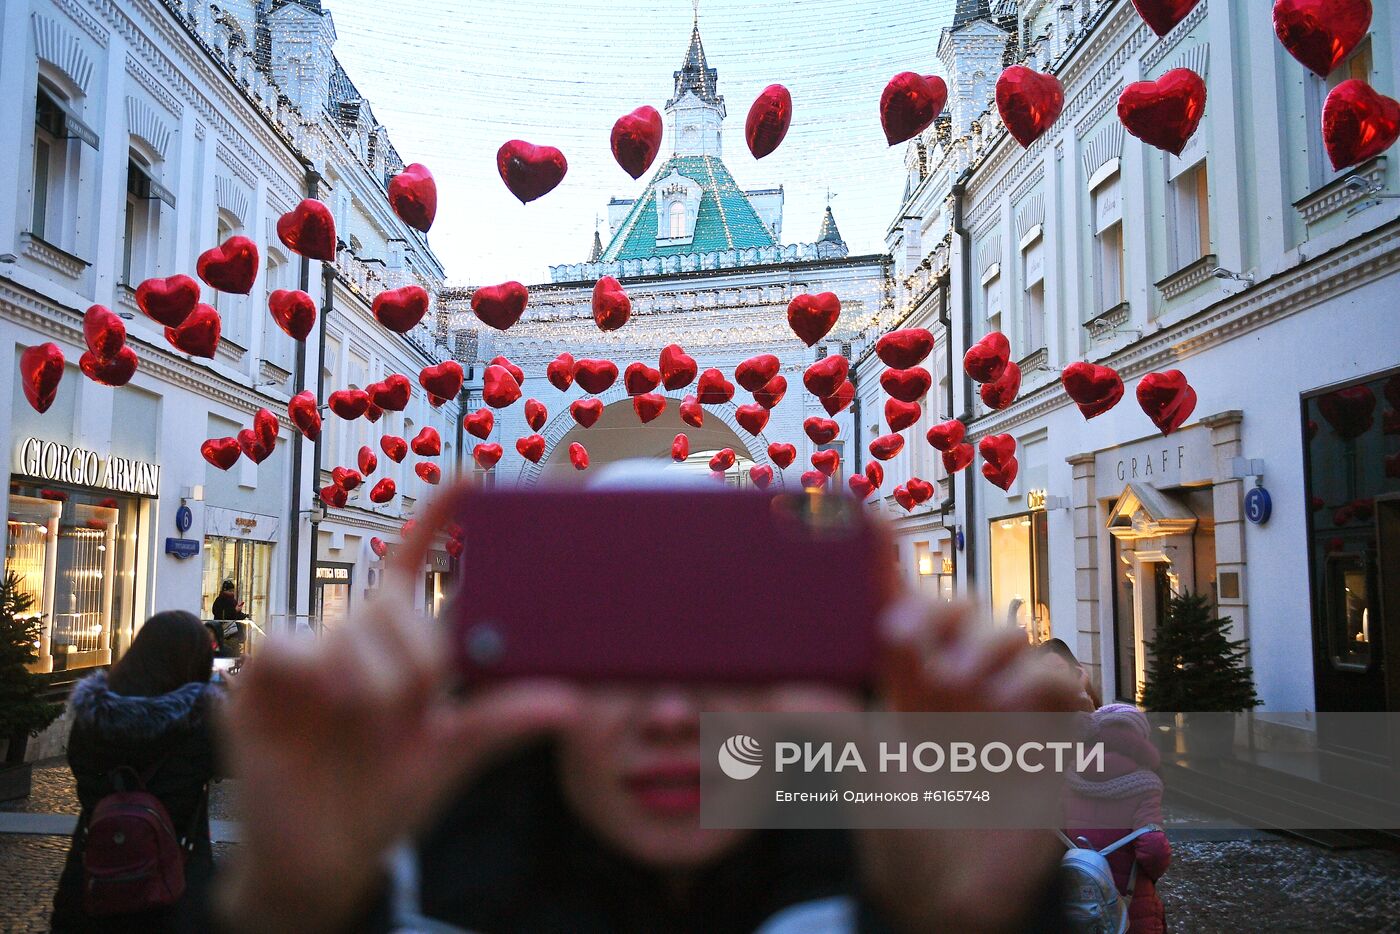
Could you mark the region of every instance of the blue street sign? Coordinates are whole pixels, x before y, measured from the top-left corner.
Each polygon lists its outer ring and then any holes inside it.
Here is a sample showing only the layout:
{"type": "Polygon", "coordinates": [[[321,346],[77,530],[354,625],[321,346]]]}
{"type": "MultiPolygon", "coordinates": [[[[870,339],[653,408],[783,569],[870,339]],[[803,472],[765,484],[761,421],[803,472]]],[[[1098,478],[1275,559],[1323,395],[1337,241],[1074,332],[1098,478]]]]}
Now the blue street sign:
{"type": "Polygon", "coordinates": [[[180,559],[187,559],[198,555],[200,551],[200,542],[196,540],[168,537],[165,541],[165,553],[180,559]]]}
{"type": "Polygon", "coordinates": [[[175,516],[175,522],[178,532],[182,535],[188,531],[192,524],[192,513],[188,506],[182,504],[177,510],[175,516]]]}
{"type": "Polygon", "coordinates": [[[1256,487],[1249,490],[1245,497],[1244,503],[1246,519],[1260,525],[1267,523],[1271,515],[1272,509],[1271,497],[1267,490],[1262,487],[1256,487]]]}

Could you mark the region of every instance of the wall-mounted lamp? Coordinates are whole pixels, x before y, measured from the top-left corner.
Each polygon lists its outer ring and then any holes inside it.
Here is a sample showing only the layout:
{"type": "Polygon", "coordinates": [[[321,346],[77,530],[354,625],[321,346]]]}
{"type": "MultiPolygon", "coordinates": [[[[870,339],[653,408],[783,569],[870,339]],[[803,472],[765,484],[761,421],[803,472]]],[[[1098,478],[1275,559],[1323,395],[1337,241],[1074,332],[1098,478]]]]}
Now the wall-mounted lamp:
{"type": "Polygon", "coordinates": [[[1251,273],[1240,273],[1225,269],[1224,267],[1216,266],[1210,272],[1211,276],[1218,279],[1236,281],[1243,283],[1248,286],[1252,286],[1255,282],[1255,276],[1251,273]]]}
{"type": "Polygon", "coordinates": [[[1262,484],[1265,467],[1264,459],[1252,459],[1241,457],[1233,457],[1231,462],[1229,479],[1238,480],[1244,480],[1252,477],[1262,484]]]}
{"type": "Polygon", "coordinates": [[[1344,189],[1355,194],[1367,194],[1378,200],[1400,198],[1400,194],[1386,192],[1383,184],[1379,181],[1374,181],[1362,175],[1353,174],[1344,181],[1344,189]]]}
{"type": "Polygon", "coordinates": [[[180,497],[183,505],[190,501],[203,502],[205,497],[204,485],[199,485],[185,486],[181,488],[180,497]]]}

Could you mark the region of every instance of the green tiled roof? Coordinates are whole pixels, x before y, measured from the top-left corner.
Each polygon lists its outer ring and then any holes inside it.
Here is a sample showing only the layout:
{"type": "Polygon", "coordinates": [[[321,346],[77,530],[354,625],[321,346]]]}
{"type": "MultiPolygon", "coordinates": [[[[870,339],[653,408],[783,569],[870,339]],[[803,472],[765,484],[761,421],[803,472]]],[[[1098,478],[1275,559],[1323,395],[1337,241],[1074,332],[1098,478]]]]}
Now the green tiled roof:
{"type": "Polygon", "coordinates": [[[711,156],[675,156],[663,164],[655,173],[644,192],[636,201],[601,257],[603,262],[671,255],[744,249],[777,245],[772,233],[759,216],[745,192],[741,190],[721,160],[711,156]],[[655,201],[658,181],[670,175],[674,171],[696,183],[703,189],[692,242],[685,245],[657,247],[658,221],[655,201]]]}

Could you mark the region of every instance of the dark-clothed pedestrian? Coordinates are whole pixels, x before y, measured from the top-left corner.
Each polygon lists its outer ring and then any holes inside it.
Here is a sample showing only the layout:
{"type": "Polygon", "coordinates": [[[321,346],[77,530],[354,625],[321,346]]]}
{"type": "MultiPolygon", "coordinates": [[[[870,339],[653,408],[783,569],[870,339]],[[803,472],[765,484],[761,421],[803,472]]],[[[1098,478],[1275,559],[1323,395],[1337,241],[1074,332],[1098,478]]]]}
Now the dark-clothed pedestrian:
{"type": "Polygon", "coordinates": [[[214,656],[206,629],[197,616],[183,611],[166,611],[151,617],[138,631],[125,655],[107,672],[95,673],[78,684],[69,700],[74,718],[66,755],[75,779],[81,812],[55,897],[51,928],[57,932],[159,932],[191,929],[190,915],[204,905],[213,867],[207,804],[208,787],[217,770],[212,728],[218,689],[210,684],[214,656]],[[159,801],[183,855],[184,894],[172,903],[117,915],[107,914],[111,901],[94,906],[92,864],[84,862],[90,842],[89,827],[102,802],[116,792],[145,791],[159,801]]]}
{"type": "Polygon", "coordinates": [[[222,583],[220,594],[213,600],[212,613],[215,623],[212,628],[217,643],[216,648],[216,655],[222,658],[242,656],[246,637],[246,624],[241,621],[249,619],[249,614],[244,611],[244,601],[238,596],[235,583],[231,578],[222,583]]]}

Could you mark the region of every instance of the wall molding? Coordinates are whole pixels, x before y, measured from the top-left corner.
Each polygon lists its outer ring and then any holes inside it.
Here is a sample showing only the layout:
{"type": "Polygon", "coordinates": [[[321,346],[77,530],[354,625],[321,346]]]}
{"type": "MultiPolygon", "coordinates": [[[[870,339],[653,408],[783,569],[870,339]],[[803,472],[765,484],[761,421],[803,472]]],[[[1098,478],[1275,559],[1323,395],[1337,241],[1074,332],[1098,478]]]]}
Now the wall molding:
{"type": "Polygon", "coordinates": [[[82,40],[56,19],[34,12],[30,15],[37,57],[62,72],[84,95],[88,94],[95,68],[92,60],[84,49],[82,40]]]}

